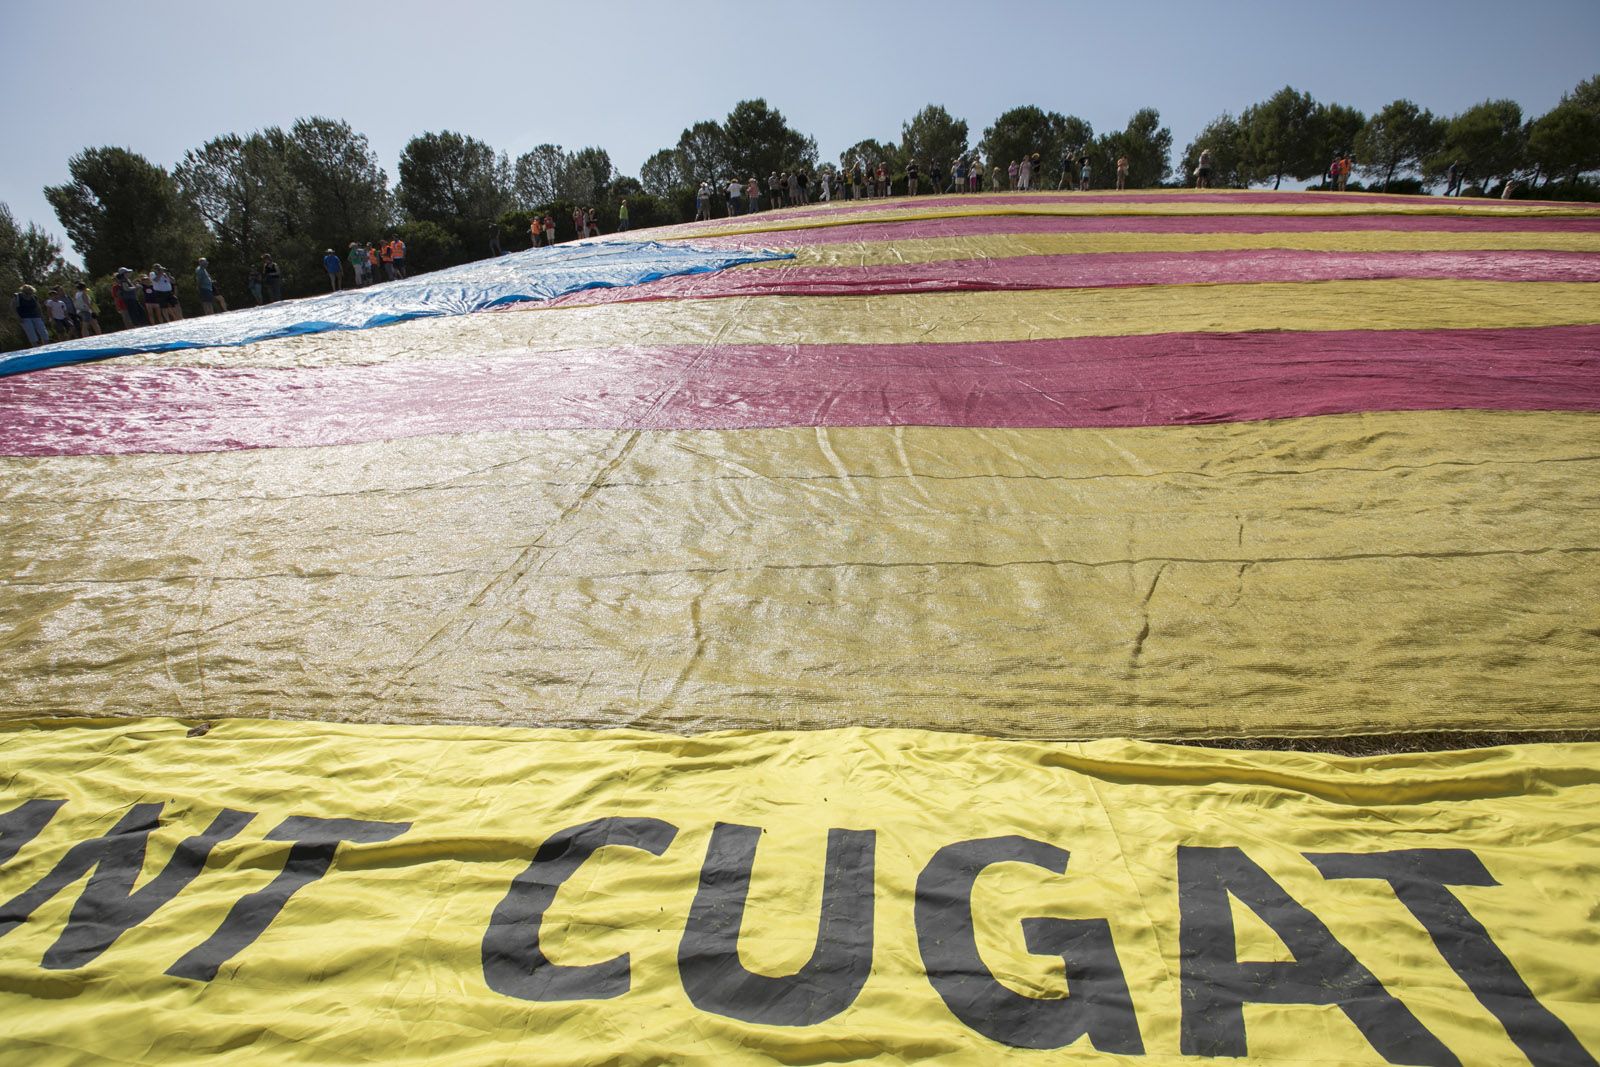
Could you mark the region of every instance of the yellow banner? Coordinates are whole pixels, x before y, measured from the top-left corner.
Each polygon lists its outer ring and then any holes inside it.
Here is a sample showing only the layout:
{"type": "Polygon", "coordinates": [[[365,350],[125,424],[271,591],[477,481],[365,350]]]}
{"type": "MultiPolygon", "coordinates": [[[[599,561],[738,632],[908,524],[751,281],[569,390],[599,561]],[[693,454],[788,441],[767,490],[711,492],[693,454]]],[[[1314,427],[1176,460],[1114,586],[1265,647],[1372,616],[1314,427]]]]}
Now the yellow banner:
{"type": "Polygon", "coordinates": [[[1365,759],[1203,750],[1114,741],[1050,745],[889,730],[672,736],[224,721],[202,735],[170,720],[14,727],[0,733],[0,1058],[9,1063],[537,1063],[1108,1062],[1138,1064],[1593,1064],[1600,1035],[1600,930],[1593,921],[1600,850],[1600,745],[1557,745],[1365,759]]]}

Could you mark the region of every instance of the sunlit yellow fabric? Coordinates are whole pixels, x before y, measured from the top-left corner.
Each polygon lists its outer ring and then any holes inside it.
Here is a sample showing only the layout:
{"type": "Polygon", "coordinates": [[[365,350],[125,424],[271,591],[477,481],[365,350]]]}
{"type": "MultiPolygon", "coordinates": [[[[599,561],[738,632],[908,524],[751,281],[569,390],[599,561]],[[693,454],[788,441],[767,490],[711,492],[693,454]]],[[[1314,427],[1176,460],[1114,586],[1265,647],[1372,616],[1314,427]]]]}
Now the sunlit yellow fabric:
{"type": "Polygon", "coordinates": [[[551,431],[213,454],[0,460],[0,572],[12,576],[0,601],[0,715],[184,714],[396,721],[645,726],[679,730],[893,724],[1033,737],[1307,735],[1438,729],[1552,729],[1590,726],[1600,683],[1593,577],[1600,541],[1600,419],[1590,414],[1444,412],[1355,415],[1224,425],[1105,430],[878,428],[669,432],[551,431]]]}
{"type": "Polygon", "coordinates": [[[1600,233],[1493,232],[1469,233],[1415,231],[1355,232],[1216,233],[1212,234],[1108,233],[1049,233],[870,241],[785,247],[794,259],[764,261],[733,269],[754,270],[800,266],[846,266],[1010,258],[1018,256],[1132,252],[1198,252],[1286,248],[1316,251],[1410,252],[1484,250],[1532,250],[1600,252],[1600,233]]]}
{"type": "Polygon", "coordinates": [[[1383,280],[1339,282],[1164,286],[1007,292],[965,292],[847,297],[786,296],[706,301],[663,301],[492,313],[448,319],[419,319],[376,330],[303,336],[231,348],[118,358],[117,366],[326,366],[426,359],[490,358],[569,348],[605,349],[631,345],[675,345],[970,342],[1204,331],[1486,328],[1600,323],[1600,283],[1475,282],[1446,280],[1383,280]]]}
{"type": "MultiPolygon", "coordinates": [[[[590,733],[227,721],[198,738],[173,721],[0,729],[0,814],[27,800],[65,800],[52,821],[0,869],[0,902],[34,886],[73,845],[102,835],[137,802],[162,805],[139,884],[148,885],[185,837],[201,834],[224,807],[256,816],[215,850],[196,878],[89,962],[42,967],[85,884],[78,879],[0,939],[0,1057],[14,1064],[382,1064],[882,1062],[1195,1064],[1214,1061],[1180,1054],[1183,1011],[1178,848],[1237,849],[1305,909],[1463,1065],[1527,1062],[1385,881],[1324,878],[1305,853],[1467,849],[1499,884],[1450,890],[1575,1042],[1600,1050],[1593,871],[1600,862],[1600,745],[1555,745],[1358,760],[1279,753],[1222,752],[1113,741],[1052,745],[876,729],[674,737],[626,732],[590,733]],[[1063,996],[1062,958],[1028,952],[1020,930],[1032,916],[1105,920],[1130,993],[1144,1057],[1103,1055],[1085,1037],[1058,1051],[1017,1050],[961,1022],[935,989],[920,932],[948,936],[963,898],[947,901],[919,928],[914,894],[938,851],[957,843],[1012,834],[1071,853],[1064,875],[1019,861],[996,864],[978,877],[969,898],[981,966],[1023,997],[1063,996]],[[677,960],[716,823],[753,827],[761,832],[737,945],[744,967],[779,978],[799,971],[815,947],[829,830],[872,832],[870,974],[837,1013],[808,1025],[762,1025],[699,1006],[687,995],[677,960]],[[498,991],[487,982],[482,947],[497,907],[547,838],[592,819],[661,819],[674,834],[660,855],[625,846],[600,849],[560,886],[538,929],[543,952],[563,967],[627,956],[630,987],[611,998],[536,1002],[498,991]],[[389,841],[339,846],[324,877],[305,885],[207,981],[164,974],[210,936],[244,895],[265,889],[283,870],[290,843],[267,836],[291,816],[385,821],[389,841]]],[[[1384,1064],[1383,1058],[1335,1006],[1250,1004],[1243,1009],[1248,1064],[1384,1064]]],[[[1236,901],[1235,936],[1216,950],[1263,963],[1290,962],[1275,934],[1236,901]]],[[[534,930],[519,923],[507,932],[527,944],[534,930]]]]}
{"type": "Polygon", "coordinates": [[[1325,216],[1336,217],[1376,215],[1479,217],[1538,217],[1593,216],[1593,208],[1578,204],[1395,196],[1376,201],[1328,195],[1313,202],[1287,203],[1260,200],[1243,191],[1229,198],[1232,202],[1185,201],[1156,194],[1138,197],[1132,202],[1049,199],[1026,193],[984,195],[1000,197],[1002,203],[964,202],[959,198],[945,198],[932,202],[899,198],[888,200],[813,205],[801,212],[774,212],[743,219],[727,219],[642,231],[649,238],[685,239],[827,227],[873,222],[1009,215],[1132,217],[1137,216],[1325,216]]]}

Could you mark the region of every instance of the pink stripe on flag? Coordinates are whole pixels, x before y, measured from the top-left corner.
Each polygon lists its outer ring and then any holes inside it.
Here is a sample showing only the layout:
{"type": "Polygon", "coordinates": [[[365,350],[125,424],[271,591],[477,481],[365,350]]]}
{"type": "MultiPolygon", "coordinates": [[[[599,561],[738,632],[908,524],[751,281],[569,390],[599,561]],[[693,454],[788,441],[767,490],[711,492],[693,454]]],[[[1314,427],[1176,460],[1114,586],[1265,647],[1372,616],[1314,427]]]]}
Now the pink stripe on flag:
{"type": "Polygon", "coordinates": [[[691,239],[698,248],[778,248],[841,243],[1044,233],[1242,233],[1375,232],[1584,232],[1600,232],[1600,215],[1590,218],[1463,218],[1433,215],[1399,216],[1155,216],[1133,217],[1068,216],[985,216],[864,223],[691,239]]]}
{"type": "Polygon", "coordinates": [[[942,344],[629,348],[313,369],[122,368],[102,363],[0,379],[0,454],[36,456],[209,451],[265,447],[335,445],[414,436],[560,428],[721,429],[797,426],[1113,427],[1221,422],[1369,411],[1465,408],[1600,411],[1600,326],[1491,330],[1199,333],[975,344],[942,344]]]}
{"type": "Polygon", "coordinates": [[[1095,253],[1007,258],[976,263],[970,260],[835,267],[772,267],[673,277],[632,287],[584,290],[537,305],[543,307],[659,300],[778,295],[872,295],[921,292],[1088,288],[1164,285],[1424,278],[1499,281],[1600,282],[1600,253],[1517,251],[1364,252],[1316,252],[1270,249],[1195,253],[1095,253]]]}

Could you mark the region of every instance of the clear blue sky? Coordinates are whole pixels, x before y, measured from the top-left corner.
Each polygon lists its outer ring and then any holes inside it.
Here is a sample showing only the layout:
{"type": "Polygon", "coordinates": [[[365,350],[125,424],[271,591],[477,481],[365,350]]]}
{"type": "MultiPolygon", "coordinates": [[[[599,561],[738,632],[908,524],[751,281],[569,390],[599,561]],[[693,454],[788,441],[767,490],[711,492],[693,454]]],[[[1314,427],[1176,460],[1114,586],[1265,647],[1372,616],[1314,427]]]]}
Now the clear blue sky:
{"type": "Polygon", "coordinates": [[[596,5],[422,0],[107,3],[83,0],[64,6],[3,0],[6,55],[0,62],[0,98],[6,99],[0,193],[18,218],[62,233],[40,189],[66,180],[68,156],[89,145],[123,144],[168,167],[190,148],[219,133],[249,131],[315,113],[343,119],[368,135],[393,182],[399,152],[410,137],[425,130],[460,129],[514,155],[540,142],[604,147],[625,174],[697,119],[723,117],[739,98],[764,97],[817,142],[825,160],[862,138],[897,139],[901,123],[930,101],[967,120],[974,138],[1004,109],[1026,103],[1083,116],[1099,131],[1121,127],[1139,106],[1157,107],[1180,149],[1222,110],[1236,112],[1286,84],[1370,112],[1401,96],[1445,115],[1490,97],[1510,97],[1536,116],[1582,79],[1600,72],[1600,0],[1468,0],[1464,2],[1240,0],[956,3],[822,0],[793,4],[714,0],[596,5]]]}

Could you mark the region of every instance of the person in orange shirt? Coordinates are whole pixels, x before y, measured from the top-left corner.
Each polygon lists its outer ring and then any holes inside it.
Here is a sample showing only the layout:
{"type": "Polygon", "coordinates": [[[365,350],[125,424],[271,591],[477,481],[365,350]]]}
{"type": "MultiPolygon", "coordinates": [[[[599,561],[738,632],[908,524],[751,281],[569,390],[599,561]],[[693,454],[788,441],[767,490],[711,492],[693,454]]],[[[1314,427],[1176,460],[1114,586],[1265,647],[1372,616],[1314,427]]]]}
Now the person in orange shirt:
{"type": "Polygon", "coordinates": [[[392,258],[395,272],[398,277],[402,279],[406,278],[406,249],[403,241],[397,237],[391,237],[392,258]]]}
{"type": "Polygon", "coordinates": [[[1344,153],[1341,157],[1338,164],[1339,170],[1338,182],[1337,187],[1339,191],[1345,191],[1348,180],[1352,170],[1352,161],[1348,153],[1344,153]]]}
{"type": "Polygon", "coordinates": [[[367,274],[368,284],[371,284],[377,281],[380,261],[379,255],[372,243],[368,242],[366,246],[366,252],[368,259],[368,270],[367,274]]]}
{"type": "Polygon", "coordinates": [[[391,281],[397,279],[396,271],[393,261],[393,248],[392,239],[381,243],[378,250],[383,265],[386,278],[391,281]]]}
{"type": "Polygon", "coordinates": [[[542,217],[535,215],[530,223],[530,227],[531,247],[536,248],[542,246],[542,217]]]}

